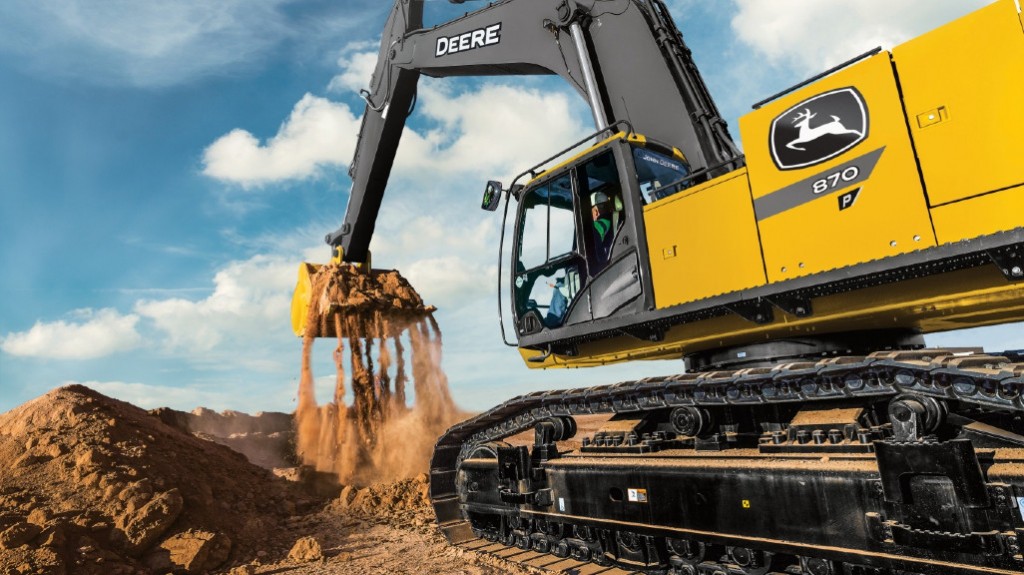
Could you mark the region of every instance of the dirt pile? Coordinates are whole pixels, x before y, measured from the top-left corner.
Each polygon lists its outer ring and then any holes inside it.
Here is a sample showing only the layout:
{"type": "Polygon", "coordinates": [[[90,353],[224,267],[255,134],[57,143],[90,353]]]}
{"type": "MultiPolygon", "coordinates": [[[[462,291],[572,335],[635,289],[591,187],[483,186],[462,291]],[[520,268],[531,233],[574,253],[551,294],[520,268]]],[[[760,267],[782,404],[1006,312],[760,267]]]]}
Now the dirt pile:
{"type": "Polygon", "coordinates": [[[297,496],[290,484],[247,462],[243,456],[227,448],[186,434],[142,410],[78,385],[59,389],[0,416],[0,497],[0,573],[93,574],[199,573],[246,562],[269,553],[284,556],[294,539],[282,530],[283,520],[312,503],[297,496]]]}
{"type": "Polygon", "coordinates": [[[339,513],[352,513],[382,517],[386,517],[399,513],[411,511],[421,511],[429,515],[433,513],[430,507],[428,478],[425,473],[413,478],[387,483],[379,483],[361,489],[354,486],[345,486],[338,497],[327,506],[329,510],[339,513]]]}
{"type": "Polygon", "coordinates": [[[254,415],[229,410],[219,413],[201,406],[188,413],[167,408],[159,408],[150,412],[164,422],[185,432],[227,446],[244,455],[253,464],[269,469],[293,467],[297,464],[295,457],[295,427],[293,415],[279,412],[261,412],[254,415]]]}
{"type": "Polygon", "coordinates": [[[441,433],[462,417],[450,396],[446,377],[441,367],[441,331],[432,316],[433,308],[424,305],[419,295],[397,271],[365,270],[346,264],[323,265],[312,277],[312,298],[306,325],[297,413],[297,453],[302,462],[320,472],[336,476],[338,482],[366,484],[408,477],[426,470],[433,444],[441,433]],[[316,401],[311,361],[313,342],[317,337],[337,337],[334,354],[337,376],[333,399],[322,406],[316,401]],[[349,406],[346,397],[350,390],[352,399],[349,406]]]}

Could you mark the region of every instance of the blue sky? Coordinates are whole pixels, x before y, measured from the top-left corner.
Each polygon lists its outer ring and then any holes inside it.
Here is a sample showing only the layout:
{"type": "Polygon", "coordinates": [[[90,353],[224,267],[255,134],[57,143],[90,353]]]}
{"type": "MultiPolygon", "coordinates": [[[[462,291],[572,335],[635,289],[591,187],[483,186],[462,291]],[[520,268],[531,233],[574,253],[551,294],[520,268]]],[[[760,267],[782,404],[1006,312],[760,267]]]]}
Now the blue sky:
{"type": "MultiPolygon", "coordinates": [[[[0,412],[65,383],[78,382],[145,406],[291,411],[297,384],[300,342],[289,333],[288,304],[298,262],[327,259],[321,237],[341,222],[350,183],[346,175],[363,107],[355,91],[367,83],[388,4],[379,0],[133,1],[40,0],[0,4],[0,265],[0,412]]],[[[568,372],[531,372],[499,341],[494,298],[498,219],[476,208],[483,181],[516,173],[590,131],[590,114],[577,95],[552,77],[421,82],[420,102],[403,141],[372,249],[376,266],[397,267],[435,304],[446,336],[445,367],[460,404],[481,410],[515,394],[554,387],[596,384],[679,370],[680,363],[665,362],[568,372]]],[[[909,0],[896,4],[880,0],[677,0],[669,4],[727,120],[733,127],[751,103],[873,46],[895,44],[987,3],[983,0],[909,0]]],[[[993,349],[1024,347],[1013,326],[934,337],[932,344],[983,344],[993,349]]],[[[442,21],[480,4],[427,1],[427,22],[442,21]]],[[[321,344],[317,368],[322,390],[329,388],[328,344],[321,344]]]]}

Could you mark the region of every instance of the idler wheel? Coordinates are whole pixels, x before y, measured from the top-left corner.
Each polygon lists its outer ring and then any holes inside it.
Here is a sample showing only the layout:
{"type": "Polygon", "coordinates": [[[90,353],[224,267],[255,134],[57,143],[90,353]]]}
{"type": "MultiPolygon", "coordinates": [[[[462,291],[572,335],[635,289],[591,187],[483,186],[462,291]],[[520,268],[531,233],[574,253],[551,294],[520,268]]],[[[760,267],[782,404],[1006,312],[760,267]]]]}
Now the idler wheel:
{"type": "Polygon", "coordinates": [[[567,558],[570,554],[570,548],[568,544],[565,540],[561,540],[553,547],[551,552],[557,557],[563,558],[567,558]]]}
{"type": "Polygon", "coordinates": [[[547,538],[539,537],[533,540],[533,550],[542,553],[546,553],[551,550],[551,546],[550,542],[547,538]]]}
{"type": "Polygon", "coordinates": [[[576,536],[581,540],[589,542],[595,540],[595,535],[593,530],[590,526],[584,525],[576,525],[575,530],[576,536]]]}
{"type": "Polygon", "coordinates": [[[674,408],[670,415],[670,422],[674,430],[680,435],[690,437],[696,437],[707,431],[711,426],[712,419],[707,410],[701,408],[688,406],[674,408]]]}
{"type": "Polygon", "coordinates": [[[632,553],[638,553],[641,548],[641,542],[639,536],[632,532],[620,531],[616,533],[616,541],[625,551],[632,553]]]}
{"type": "Polygon", "coordinates": [[[936,432],[945,420],[948,410],[944,403],[931,397],[906,394],[896,397],[889,403],[888,414],[896,439],[902,441],[910,441],[920,439],[925,435],[936,432]]]}
{"type": "Polygon", "coordinates": [[[687,564],[697,564],[704,560],[706,553],[706,548],[705,544],[697,541],[670,538],[666,540],[669,553],[677,558],[681,561],[687,564]]]}
{"type": "Polygon", "coordinates": [[[589,548],[585,546],[579,545],[573,547],[572,552],[572,557],[577,560],[586,562],[590,560],[591,556],[591,552],[589,548]]]}
{"type": "Polygon", "coordinates": [[[831,561],[819,558],[802,558],[803,570],[809,575],[833,575],[834,571],[831,561]]]}
{"type": "Polygon", "coordinates": [[[731,562],[738,566],[748,575],[763,575],[768,572],[770,564],[770,555],[758,550],[741,547],[728,547],[727,552],[731,562]]]}

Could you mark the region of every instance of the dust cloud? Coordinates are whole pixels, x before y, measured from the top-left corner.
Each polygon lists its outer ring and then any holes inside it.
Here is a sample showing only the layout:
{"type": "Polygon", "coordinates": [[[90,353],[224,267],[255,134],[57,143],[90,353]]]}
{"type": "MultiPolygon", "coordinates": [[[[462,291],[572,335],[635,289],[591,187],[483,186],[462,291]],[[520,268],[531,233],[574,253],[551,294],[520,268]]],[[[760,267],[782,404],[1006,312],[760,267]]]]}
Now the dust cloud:
{"type": "Polygon", "coordinates": [[[396,271],[365,271],[347,264],[329,264],[321,267],[312,277],[312,297],[303,344],[302,365],[296,417],[298,455],[303,464],[320,472],[336,476],[339,483],[369,483],[407,478],[426,471],[435,440],[462,417],[451,396],[442,366],[442,333],[432,315],[434,308],[426,306],[410,284],[396,271]],[[337,374],[333,398],[321,405],[315,396],[312,354],[315,339],[332,337],[338,340],[333,355],[337,374]],[[346,394],[351,390],[352,404],[346,404],[346,394]]]}

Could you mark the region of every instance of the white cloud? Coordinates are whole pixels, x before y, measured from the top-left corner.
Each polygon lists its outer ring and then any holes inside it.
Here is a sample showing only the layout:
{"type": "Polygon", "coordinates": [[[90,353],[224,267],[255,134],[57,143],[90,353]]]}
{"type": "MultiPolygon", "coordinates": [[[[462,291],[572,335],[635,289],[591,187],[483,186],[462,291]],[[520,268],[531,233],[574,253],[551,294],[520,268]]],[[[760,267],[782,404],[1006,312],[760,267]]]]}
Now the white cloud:
{"type": "Polygon", "coordinates": [[[589,115],[584,118],[585,105],[566,88],[548,92],[502,84],[486,84],[465,93],[454,93],[435,82],[421,82],[419,112],[438,126],[417,137],[404,139],[396,163],[396,169],[407,174],[427,170],[448,174],[469,174],[511,177],[590,132],[589,115]]]}
{"type": "Polygon", "coordinates": [[[99,310],[83,309],[72,312],[73,322],[61,320],[49,323],[38,322],[28,331],[9,334],[0,341],[0,349],[11,355],[37,358],[82,360],[98,358],[140,347],[143,339],[135,329],[140,317],[134,314],[122,315],[115,310],[107,308],[99,310]]]}
{"type": "Polygon", "coordinates": [[[205,150],[203,156],[204,174],[212,178],[248,187],[277,182],[315,177],[323,167],[344,165],[351,159],[360,122],[346,106],[307,93],[294,107],[289,117],[281,126],[277,134],[264,144],[248,131],[236,129],[218,139],[205,150]]]}
{"type": "MultiPolygon", "coordinates": [[[[435,81],[425,78],[420,81],[417,114],[428,127],[418,130],[405,128],[391,178],[418,177],[424,181],[445,174],[486,174],[509,177],[545,155],[580,137],[588,129],[578,113],[583,107],[567,89],[547,92],[501,84],[487,83],[467,92],[457,93],[435,81]]],[[[361,107],[356,111],[345,104],[306,94],[295,106],[276,134],[263,143],[249,131],[238,128],[216,140],[203,152],[204,174],[220,181],[250,187],[316,177],[326,169],[347,167],[353,156],[360,126],[361,107]]],[[[332,91],[355,90],[368,86],[377,58],[374,42],[357,42],[344,47],[338,62],[342,72],[331,80],[328,89],[332,91]]]]}
{"type": "Polygon", "coordinates": [[[285,257],[259,255],[244,261],[232,262],[218,272],[214,278],[215,291],[207,298],[196,301],[179,298],[156,300],[141,300],[134,305],[136,314],[152,321],[167,336],[166,345],[170,350],[196,354],[210,352],[225,342],[244,345],[260,341],[264,334],[285,332],[289,323],[290,302],[298,263],[285,257]]]}
{"type": "Polygon", "coordinates": [[[775,0],[768,2],[761,0],[736,0],[739,10],[732,21],[732,27],[740,39],[768,57],[772,63],[793,65],[804,73],[821,71],[877,46],[887,49],[991,2],[991,0],[904,0],[897,2],[885,0],[775,0]]]}
{"type": "Polygon", "coordinates": [[[213,409],[225,409],[229,406],[238,404],[237,400],[227,393],[210,391],[192,387],[175,387],[113,381],[66,381],[61,385],[83,385],[110,397],[125,401],[145,409],[152,409],[160,407],[171,407],[184,410],[197,406],[211,407],[213,409]]]}
{"type": "MultiPolygon", "coordinates": [[[[295,105],[289,116],[280,126],[276,134],[263,143],[249,131],[238,128],[219,138],[206,148],[203,154],[204,175],[223,182],[237,184],[247,188],[316,177],[326,169],[344,167],[352,160],[360,125],[360,116],[346,105],[307,93],[295,105]]],[[[371,51],[373,42],[354,42],[343,48],[337,63],[343,71],[329,82],[328,90],[335,92],[358,89],[368,85],[376,62],[376,52],[371,51]]]]}
{"type": "Polygon", "coordinates": [[[402,272],[414,286],[422,286],[421,295],[437,306],[456,305],[463,301],[467,294],[485,294],[490,298],[495,285],[498,269],[493,265],[486,265],[456,256],[447,256],[443,257],[429,257],[417,260],[407,267],[402,268],[402,272]]]}
{"type": "Polygon", "coordinates": [[[358,42],[347,45],[342,51],[337,63],[343,71],[331,79],[328,85],[328,90],[334,92],[358,91],[368,87],[377,62],[378,53],[373,49],[378,42],[358,42]]]}
{"type": "Polygon", "coordinates": [[[280,10],[293,0],[270,0],[259,2],[240,0],[177,0],[173,2],[142,0],[39,0],[32,2],[0,2],[0,21],[5,21],[4,34],[0,35],[0,50],[18,54],[26,65],[51,75],[63,75],[89,82],[127,84],[142,86],[166,86],[252,62],[295,33],[280,10]]]}
{"type": "MultiPolygon", "coordinates": [[[[570,94],[563,92],[547,93],[504,85],[487,84],[474,91],[454,95],[428,85],[421,87],[419,107],[424,119],[437,126],[420,132],[406,127],[396,159],[392,178],[434,176],[448,174],[488,174],[508,177],[582,135],[585,129],[570,103],[570,94]]],[[[353,155],[361,122],[347,105],[307,94],[296,105],[275,136],[262,143],[251,132],[237,128],[215,141],[203,152],[204,174],[215,179],[249,188],[269,184],[316,177],[326,169],[347,166],[353,155]]]]}

